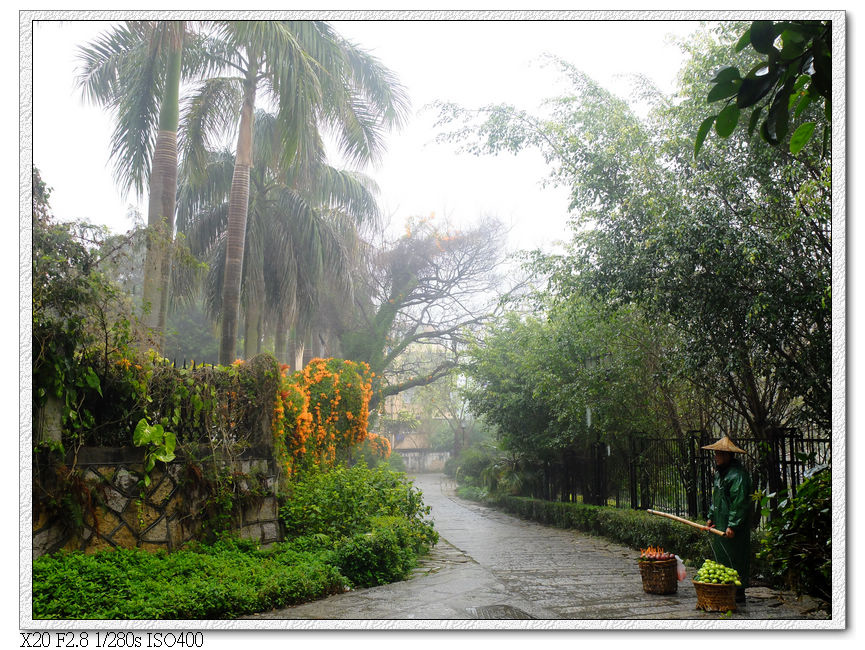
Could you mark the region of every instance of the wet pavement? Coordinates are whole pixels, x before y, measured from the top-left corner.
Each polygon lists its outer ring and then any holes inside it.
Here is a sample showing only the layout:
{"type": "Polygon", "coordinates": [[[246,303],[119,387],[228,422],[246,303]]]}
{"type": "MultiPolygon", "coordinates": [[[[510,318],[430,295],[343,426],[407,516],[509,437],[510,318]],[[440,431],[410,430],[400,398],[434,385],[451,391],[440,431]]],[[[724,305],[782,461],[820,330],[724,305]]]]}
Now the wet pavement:
{"type": "Polygon", "coordinates": [[[441,474],[424,474],[414,477],[416,487],[422,490],[441,538],[439,544],[423,560],[409,580],[378,587],[347,592],[310,603],[249,616],[249,620],[288,619],[328,619],[519,620],[523,619],[640,620],[787,620],[828,618],[811,599],[797,599],[794,595],[759,587],[747,589],[747,602],[738,604],[739,610],[729,615],[696,610],[696,595],[690,579],[696,570],[688,566],[688,579],[678,583],[678,592],[669,596],[644,593],[637,563],[638,551],[573,530],[559,529],[524,520],[455,496],[453,483],[441,474]]]}

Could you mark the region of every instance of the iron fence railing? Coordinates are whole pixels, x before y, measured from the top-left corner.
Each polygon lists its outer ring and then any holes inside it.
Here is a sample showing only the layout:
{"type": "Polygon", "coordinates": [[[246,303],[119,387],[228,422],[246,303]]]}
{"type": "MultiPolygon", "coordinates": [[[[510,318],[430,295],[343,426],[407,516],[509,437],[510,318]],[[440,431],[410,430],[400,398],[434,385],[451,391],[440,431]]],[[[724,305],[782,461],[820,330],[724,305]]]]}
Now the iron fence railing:
{"type": "MultiPolygon", "coordinates": [[[[599,442],[579,451],[571,450],[564,453],[559,461],[545,463],[541,485],[536,486],[537,495],[545,498],[637,509],[655,509],[686,517],[704,518],[710,504],[714,466],[713,453],[701,448],[715,441],[705,431],[691,431],[682,437],[649,437],[638,434],[628,437],[626,445],[613,448],[599,442]]],[[[742,459],[751,477],[753,490],[769,494],[785,490],[794,495],[811,467],[831,463],[831,440],[829,434],[819,435],[792,428],[770,430],[765,438],[740,439],[735,442],[746,451],[742,459]]],[[[755,515],[760,512],[755,502],[755,515]]]]}

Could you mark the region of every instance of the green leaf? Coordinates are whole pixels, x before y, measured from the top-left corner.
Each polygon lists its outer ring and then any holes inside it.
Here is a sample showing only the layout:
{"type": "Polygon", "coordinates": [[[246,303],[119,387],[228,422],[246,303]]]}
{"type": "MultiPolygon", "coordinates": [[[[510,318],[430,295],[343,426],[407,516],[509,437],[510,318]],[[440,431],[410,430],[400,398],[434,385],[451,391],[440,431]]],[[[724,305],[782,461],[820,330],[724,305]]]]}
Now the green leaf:
{"type": "Polygon", "coordinates": [[[750,30],[750,42],[756,51],[764,54],[768,54],[774,49],[773,44],[776,36],[773,21],[753,21],[750,30]]]}
{"type": "Polygon", "coordinates": [[[751,137],[758,122],[763,109],[763,107],[757,107],[752,111],[748,129],[748,136],[751,137]]]}
{"type": "Polygon", "coordinates": [[[772,145],[777,145],[778,141],[773,130],[770,131],[769,119],[762,121],[760,130],[760,134],[766,142],[772,145]]]}
{"type": "Polygon", "coordinates": [[[736,95],[741,85],[741,79],[735,79],[719,83],[711,89],[707,96],[707,103],[710,103],[736,95]]]}
{"type": "Polygon", "coordinates": [[[802,91],[811,79],[810,75],[802,74],[796,80],[794,87],[794,91],[798,92],[802,91]]]}
{"type": "Polygon", "coordinates": [[[734,51],[738,53],[750,44],[750,36],[751,30],[749,27],[742,35],[734,47],[734,51]]]}
{"type": "Polygon", "coordinates": [[[798,103],[794,112],[794,116],[797,120],[805,110],[810,106],[813,101],[808,94],[803,95],[798,103]]]}
{"type": "Polygon", "coordinates": [[[695,142],[694,158],[696,158],[702,146],[704,141],[710,130],[717,116],[710,116],[703,121],[698,129],[695,142]]]}
{"type": "Polygon", "coordinates": [[[161,450],[154,454],[154,458],[163,462],[169,462],[175,459],[175,454],[162,450],[161,450]]]}
{"type": "Polygon", "coordinates": [[[157,442],[162,436],[162,432],[156,430],[163,428],[158,425],[152,426],[147,422],[147,418],[141,418],[138,422],[132,435],[132,444],[138,447],[149,444],[153,442],[157,442]]]}
{"type": "Polygon", "coordinates": [[[774,71],[761,76],[750,76],[743,79],[737,95],[737,104],[740,109],[746,108],[755,104],[766,95],[775,83],[778,77],[778,72],[774,71]]]}
{"type": "Polygon", "coordinates": [[[87,384],[90,388],[95,389],[102,396],[100,384],[100,380],[92,367],[88,367],[85,376],[85,380],[87,384]]]}
{"type": "Polygon", "coordinates": [[[802,55],[805,48],[805,43],[801,36],[794,32],[788,30],[781,33],[782,43],[782,49],[780,54],[780,58],[786,61],[790,61],[802,55]]]}
{"type": "Polygon", "coordinates": [[[711,82],[719,84],[742,78],[741,77],[738,68],[734,66],[727,66],[722,68],[716,73],[715,77],[711,79],[711,82]]]}
{"type": "Polygon", "coordinates": [[[816,122],[806,122],[798,127],[791,137],[790,144],[790,153],[795,155],[801,151],[804,146],[808,143],[813,135],[816,126],[816,122]]]}
{"type": "Polygon", "coordinates": [[[738,123],[740,113],[740,109],[734,104],[730,104],[719,113],[715,122],[715,131],[720,137],[725,138],[730,136],[738,123]]]}
{"type": "Polygon", "coordinates": [[[172,432],[165,431],[164,436],[164,447],[167,452],[168,453],[173,455],[173,453],[176,447],[176,435],[172,432]]]}

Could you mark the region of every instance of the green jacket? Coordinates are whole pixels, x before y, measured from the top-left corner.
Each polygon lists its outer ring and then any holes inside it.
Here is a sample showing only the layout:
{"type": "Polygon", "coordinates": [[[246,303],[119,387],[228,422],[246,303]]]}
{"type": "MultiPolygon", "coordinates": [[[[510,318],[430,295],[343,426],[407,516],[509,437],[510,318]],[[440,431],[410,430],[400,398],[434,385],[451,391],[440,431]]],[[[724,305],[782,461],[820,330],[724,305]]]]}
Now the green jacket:
{"type": "Polygon", "coordinates": [[[751,483],[749,475],[738,459],[734,458],[725,469],[715,472],[713,485],[712,502],[706,518],[722,531],[729,527],[738,533],[750,530],[750,505],[751,483]]]}
{"type": "Polygon", "coordinates": [[[715,472],[713,486],[712,503],[706,516],[718,530],[725,531],[728,527],[733,529],[735,536],[731,539],[710,534],[710,543],[717,562],[737,570],[744,588],[749,585],[750,558],[750,505],[751,483],[749,475],[738,459],[734,459],[724,470],[715,472]]]}

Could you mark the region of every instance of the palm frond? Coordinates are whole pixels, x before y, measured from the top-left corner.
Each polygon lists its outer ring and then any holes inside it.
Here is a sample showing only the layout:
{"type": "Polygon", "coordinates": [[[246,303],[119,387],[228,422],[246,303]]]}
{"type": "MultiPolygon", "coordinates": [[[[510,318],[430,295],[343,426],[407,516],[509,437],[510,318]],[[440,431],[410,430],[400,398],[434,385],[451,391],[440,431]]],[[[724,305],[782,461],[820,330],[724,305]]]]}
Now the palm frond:
{"type": "Polygon", "coordinates": [[[210,151],[221,145],[223,140],[235,137],[236,119],[242,100],[242,80],[235,77],[217,77],[201,82],[185,97],[181,111],[181,125],[179,141],[179,156],[182,161],[181,176],[188,180],[196,180],[196,174],[205,170],[209,161],[210,151]]]}
{"type": "Polygon", "coordinates": [[[196,222],[200,213],[207,212],[218,206],[227,204],[231,185],[235,159],[233,153],[227,149],[208,153],[207,161],[203,169],[190,174],[187,165],[182,166],[177,201],[177,226],[178,232],[189,234],[194,230],[196,222]]]}
{"type": "Polygon", "coordinates": [[[168,27],[161,22],[135,22],[119,26],[102,35],[94,44],[79,49],[79,59],[84,67],[78,77],[78,83],[87,98],[109,108],[115,117],[115,126],[111,139],[110,159],[112,163],[114,176],[123,194],[133,190],[139,197],[143,194],[150,172],[158,122],[160,103],[164,85],[167,32],[168,27]]]}

